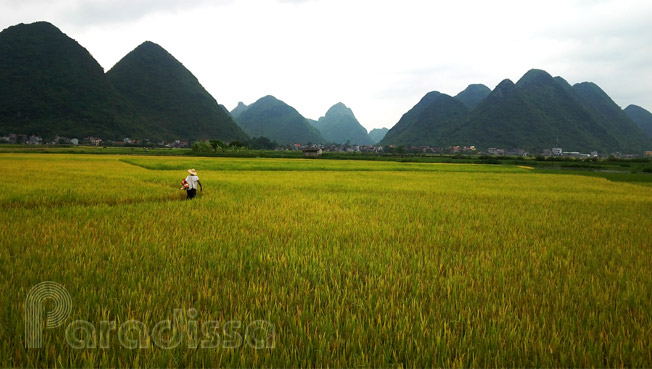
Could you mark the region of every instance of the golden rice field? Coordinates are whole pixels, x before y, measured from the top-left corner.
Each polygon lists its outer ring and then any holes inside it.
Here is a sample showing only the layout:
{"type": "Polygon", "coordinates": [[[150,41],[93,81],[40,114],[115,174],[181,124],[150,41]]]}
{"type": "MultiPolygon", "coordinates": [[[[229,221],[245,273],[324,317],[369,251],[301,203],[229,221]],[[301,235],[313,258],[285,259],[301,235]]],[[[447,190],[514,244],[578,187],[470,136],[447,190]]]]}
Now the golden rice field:
{"type": "MultiPolygon", "coordinates": [[[[652,187],[582,176],[545,174],[524,167],[315,160],[192,158],[34,154],[0,154],[4,185],[0,195],[0,367],[624,367],[652,367],[652,187]],[[68,290],[73,306],[60,327],[43,326],[41,348],[26,348],[26,299],[33,287],[44,281],[56,282],[68,290]],[[186,201],[178,187],[188,168],[196,168],[205,190],[196,200],[186,201]],[[159,322],[178,319],[174,309],[182,309],[182,318],[163,336],[152,335],[159,322]],[[84,321],[95,330],[75,331],[74,321],[84,321]],[[123,325],[138,320],[137,330],[119,332],[123,325]],[[83,343],[82,347],[71,346],[69,332],[83,343]],[[175,337],[183,339],[179,345],[161,345],[175,337]],[[130,348],[123,342],[136,342],[144,348],[130,348]]],[[[54,301],[44,301],[43,313],[56,309],[54,301]]]]}

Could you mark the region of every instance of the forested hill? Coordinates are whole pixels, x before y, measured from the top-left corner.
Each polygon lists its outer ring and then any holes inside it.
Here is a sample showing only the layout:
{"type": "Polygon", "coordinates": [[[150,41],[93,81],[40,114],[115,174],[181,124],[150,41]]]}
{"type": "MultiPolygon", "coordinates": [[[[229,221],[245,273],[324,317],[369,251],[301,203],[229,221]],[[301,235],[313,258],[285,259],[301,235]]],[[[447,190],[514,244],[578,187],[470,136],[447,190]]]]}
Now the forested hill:
{"type": "Polygon", "coordinates": [[[152,42],[144,42],[118,62],[107,74],[109,80],[116,88],[149,123],[148,130],[157,132],[168,139],[180,138],[194,140],[217,138],[221,140],[246,140],[247,136],[237,125],[225,109],[219,106],[213,97],[204,89],[195,76],[170,54],[160,46],[152,42]]]}
{"type": "Polygon", "coordinates": [[[237,117],[236,121],[250,137],[266,137],[281,144],[308,143],[325,143],[326,141],[315,127],[311,125],[297,110],[272,96],[265,96],[249,106],[237,117]]]}
{"type": "Polygon", "coordinates": [[[359,122],[353,113],[352,110],[342,103],[337,103],[328,110],[324,117],[322,117],[314,124],[319,130],[324,139],[332,143],[339,144],[370,145],[374,142],[370,139],[366,130],[359,122]]]}
{"type": "Polygon", "coordinates": [[[589,152],[596,150],[604,153],[617,152],[640,152],[652,148],[652,142],[626,113],[621,110],[605,92],[593,83],[580,83],[572,86],[560,77],[554,78],[544,71],[535,69],[528,72],[515,84],[508,80],[502,82],[483,99],[482,86],[471,87],[453,98],[437,92],[430,92],[390,130],[381,143],[386,145],[473,146],[483,149],[491,147],[520,148],[537,151],[558,145],[569,150],[589,152]]]}
{"type": "Polygon", "coordinates": [[[87,50],[50,23],[38,22],[30,24],[21,24],[7,28],[0,33],[0,134],[16,133],[37,135],[46,138],[53,138],[57,135],[82,138],[91,135],[112,138],[143,136],[147,133],[143,128],[144,121],[107,80],[102,68],[87,50]]]}

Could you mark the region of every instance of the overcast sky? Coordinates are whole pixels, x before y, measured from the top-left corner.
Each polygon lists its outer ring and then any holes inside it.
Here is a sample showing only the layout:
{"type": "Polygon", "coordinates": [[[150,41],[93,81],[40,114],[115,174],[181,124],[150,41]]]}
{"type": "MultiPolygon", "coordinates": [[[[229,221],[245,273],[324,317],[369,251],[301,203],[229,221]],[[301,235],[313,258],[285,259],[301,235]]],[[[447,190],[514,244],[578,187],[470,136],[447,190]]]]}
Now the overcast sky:
{"type": "Polygon", "coordinates": [[[554,76],[562,76],[571,84],[587,81],[597,82],[622,108],[634,103],[652,111],[652,0],[555,0],[539,1],[515,0],[464,0],[450,1],[428,0],[180,0],[0,0],[0,28],[42,20],[50,22],[84,46],[107,71],[125,55],[146,40],[158,43],[184,64],[216,99],[231,111],[240,100],[249,105],[264,95],[273,95],[294,107],[307,118],[318,119],[331,106],[340,101],[349,106],[366,129],[392,126],[428,92],[434,90],[454,95],[473,83],[482,83],[493,89],[501,80],[508,78],[515,82],[531,68],[544,69],[554,76]]]}

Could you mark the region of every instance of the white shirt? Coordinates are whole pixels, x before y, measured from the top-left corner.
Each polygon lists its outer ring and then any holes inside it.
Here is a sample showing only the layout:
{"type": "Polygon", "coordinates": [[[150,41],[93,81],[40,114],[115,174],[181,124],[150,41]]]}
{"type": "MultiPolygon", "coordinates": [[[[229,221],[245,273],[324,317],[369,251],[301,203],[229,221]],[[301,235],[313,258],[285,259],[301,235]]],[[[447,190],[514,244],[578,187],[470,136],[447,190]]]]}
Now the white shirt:
{"type": "Polygon", "coordinates": [[[186,179],[186,182],[189,184],[189,188],[187,189],[197,189],[198,187],[197,183],[199,180],[197,176],[192,175],[188,175],[186,179]]]}

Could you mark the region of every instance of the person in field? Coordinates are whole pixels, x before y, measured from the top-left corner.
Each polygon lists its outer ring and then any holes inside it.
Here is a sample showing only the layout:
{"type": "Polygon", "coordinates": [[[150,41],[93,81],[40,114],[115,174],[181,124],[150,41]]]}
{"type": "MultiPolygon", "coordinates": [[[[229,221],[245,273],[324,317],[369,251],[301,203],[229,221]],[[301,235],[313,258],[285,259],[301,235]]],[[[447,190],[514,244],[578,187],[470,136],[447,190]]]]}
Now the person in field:
{"type": "Polygon", "coordinates": [[[199,187],[201,192],[203,192],[203,188],[201,182],[200,182],[196,172],[195,169],[189,169],[188,171],[189,175],[186,177],[185,181],[186,181],[188,185],[187,194],[187,199],[193,199],[196,195],[198,185],[199,187]]]}

